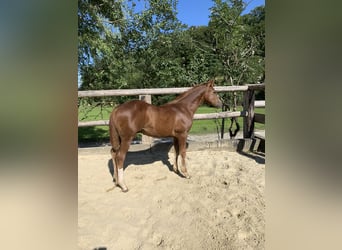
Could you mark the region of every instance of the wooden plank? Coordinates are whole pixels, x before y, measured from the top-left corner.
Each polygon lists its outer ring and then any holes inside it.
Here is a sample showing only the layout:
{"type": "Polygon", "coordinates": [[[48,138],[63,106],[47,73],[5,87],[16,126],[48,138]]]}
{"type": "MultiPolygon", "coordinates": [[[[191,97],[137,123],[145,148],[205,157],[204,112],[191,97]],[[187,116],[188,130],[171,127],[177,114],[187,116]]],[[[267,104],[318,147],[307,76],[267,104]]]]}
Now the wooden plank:
{"type": "Polygon", "coordinates": [[[97,126],[108,126],[109,124],[109,120],[99,120],[97,121],[90,121],[78,122],[78,127],[82,127],[97,126]]]}
{"type": "Polygon", "coordinates": [[[228,111],[224,112],[215,113],[205,114],[195,114],[194,116],[194,120],[199,120],[212,119],[229,118],[235,117],[246,116],[247,114],[247,112],[245,111],[237,111],[233,112],[228,111]]]}
{"type": "Polygon", "coordinates": [[[244,117],[243,128],[243,137],[246,138],[251,138],[253,134],[254,128],[254,101],[255,95],[254,90],[249,90],[245,92],[244,93],[244,109],[246,109],[248,113],[248,115],[244,117]]]}
{"type": "MultiPolygon", "coordinates": [[[[213,113],[205,114],[195,114],[194,116],[194,120],[216,119],[225,118],[238,117],[243,116],[241,117],[247,116],[248,113],[245,111],[240,111],[232,112],[228,111],[226,112],[213,113]]],[[[109,125],[109,121],[107,120],[99,120],[97,121],[90,121],[78,122],[78,127],[98,126],[105,126],[109,125]]]]}
{"type": "Polygon", "coordinates": [[[265,88],[265,83],[261,83],[263,84],[247,84],[244,86],[248,86],[248,90],[264,90],[265,88]]]}
{"type": "MultiPolygon", "coordinates": [[[[142,144],[152,144],[154,139],[153,137],[149,136],[143,134],[141,140],[142,144]]],[[[151,95],[139,95],[139,100],[145,101],[146,102],[150,104],[152,103],[152,99],[151,95]]]]}
{"type": "MultiPolygon", "coordinates": [[[[190,87],[184,87],[180,88],[161,88],[139,89],[123,89],[101,90],[94,90],[82,91],[78,91],[78,97],[92,97],[115,96],[149,95],[172,94],[179,94],[184,92],[190,89],[190,87]]],[[[239,86],[214,86],[216,92],[224,92],[245,91],[250,88],[254,89],[255,88],[257,89],[266,87],[264,86],[253,87],[253,85],[243,85],[239,86]]],[[[257,85],[262,85],[261,83],[257,85]]]]}
{"type": "Polygon", "coordinates": [[[254,103],[254,107],[265,107],[265,100],[256,100],[254,103]]]}
{"type": "Polygon", "coordinates": [[[135,96],[142,95],[146,95],[167,94],[176,94],[184,92],[191,88],[168,88],[170,89],[164,88],[166,89],[124,89],[104,90],[96,90],[82,91],[78,91],[78,97],[94,97],[115,96],[132,96],[137,95],[135,96]]]}
{"type": "Polygon", "coordinates": [[[254,137],[259,138],[265,140],[265,130],[261,130],[263,131],[255,131],[254,133],[254,137]]]}
{"type": "Polygon", "coordinates": [[[255,113],[254,116],[254,121],[260,123],[265,124],[265,114],[263,114],[255,113]]]}

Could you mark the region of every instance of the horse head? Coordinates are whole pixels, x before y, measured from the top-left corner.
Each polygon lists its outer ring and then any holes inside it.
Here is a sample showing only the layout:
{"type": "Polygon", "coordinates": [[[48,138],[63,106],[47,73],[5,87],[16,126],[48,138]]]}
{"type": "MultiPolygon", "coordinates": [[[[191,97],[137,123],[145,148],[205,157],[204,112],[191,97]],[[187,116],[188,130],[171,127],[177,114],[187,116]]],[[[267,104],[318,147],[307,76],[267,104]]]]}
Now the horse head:
{"type": "Polygon", "coordinates": [[[221,106],[223,105],[221,100],[217,93],[215,92],[214,85],[214,80],[212,79],[208,81],[206,85],[206,91],[204,95],[204,101],[208,104],[215,107],[219,108],[223,107],[221,106]]]}

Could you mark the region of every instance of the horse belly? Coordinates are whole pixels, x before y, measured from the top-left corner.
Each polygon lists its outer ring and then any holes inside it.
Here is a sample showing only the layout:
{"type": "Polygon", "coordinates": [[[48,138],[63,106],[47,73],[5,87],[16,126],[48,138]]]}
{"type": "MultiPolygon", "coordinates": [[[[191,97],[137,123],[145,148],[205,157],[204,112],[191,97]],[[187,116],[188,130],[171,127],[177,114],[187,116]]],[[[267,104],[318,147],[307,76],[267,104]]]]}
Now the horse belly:
{"type": "Polygon", "coordinates": [[[149,136],[158,137],[166,137],[171,136],[173,135],[172,131],[169,130],[165,128],[161,128],[160,126],[146,126],[140,131],[144,134],[149,136]]]}
{"type": "Polygon", "coordinates": [[[173,136],[174,134],[174,120],[172,117],[162,113],[160,115],[158,111],[158,113],[149,114],[148,116],[148,120],[143,128],[141,132],[146,135],[156,137],[164,137],[173,136]]]}

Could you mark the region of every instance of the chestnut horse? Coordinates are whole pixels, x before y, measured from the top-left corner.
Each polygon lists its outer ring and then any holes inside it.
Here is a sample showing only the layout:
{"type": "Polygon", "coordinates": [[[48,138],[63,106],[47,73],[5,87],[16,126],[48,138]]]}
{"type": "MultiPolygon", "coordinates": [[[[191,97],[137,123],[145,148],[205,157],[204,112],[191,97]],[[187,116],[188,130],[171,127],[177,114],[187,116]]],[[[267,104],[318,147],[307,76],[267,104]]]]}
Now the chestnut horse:
{"type": "Polygon", "coordinates": [[[114,109],[110,116],[109,122],[110,134],[110,140],[112,147],[111,152],[114,169],[114,176],[115,184],[121,188],[123,192],[127,192],[128,189],[124,182],[123,169],[126,154],[135,135],[139,132],[149,136],[158,137],[173,137],[174,146],[176,155],[173,169],[177,174],[178,170],[178,157],[180,153],[182,158],[181,173],[185,178],[190,178],[187,170],[185,161],[186,155],[186,142],[188,133],[192,125],[194,114],[199,106],[204,102],[215,107],[221,107],[222,103],[219,97],[214,90],[214,81],[211,80],[206,83],[200,84],[181,94],[177,98],[170,102],[160,106],[155,106],[139,100],[130,101],[123,104],[114,109]]]}

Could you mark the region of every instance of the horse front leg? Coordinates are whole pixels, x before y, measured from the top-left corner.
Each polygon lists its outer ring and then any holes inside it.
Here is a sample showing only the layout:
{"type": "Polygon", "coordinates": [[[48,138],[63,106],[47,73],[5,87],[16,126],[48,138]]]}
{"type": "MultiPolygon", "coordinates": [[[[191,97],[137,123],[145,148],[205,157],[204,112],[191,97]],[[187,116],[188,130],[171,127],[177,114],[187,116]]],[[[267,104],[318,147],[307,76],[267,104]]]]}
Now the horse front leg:
{"type": "Polygon", "coordinates": [[[175,157],[175,161],[173,165],[173,171],[176,173],[178,173],[178,164],[179,148],[179,143],[177,138],[175,136],[174,141],[175,157]]]}
{"type": "Polygon", "coordinates": [[[182,160],[181,158],[182,163],[181,166],[181,174],[185,177],[189,179],[190,179],[190,176],[187,171],[186,164],[186,143],[187,135],[184,135],[179,138],[178,137],[179,152],[181,156],[182,160]]]}

